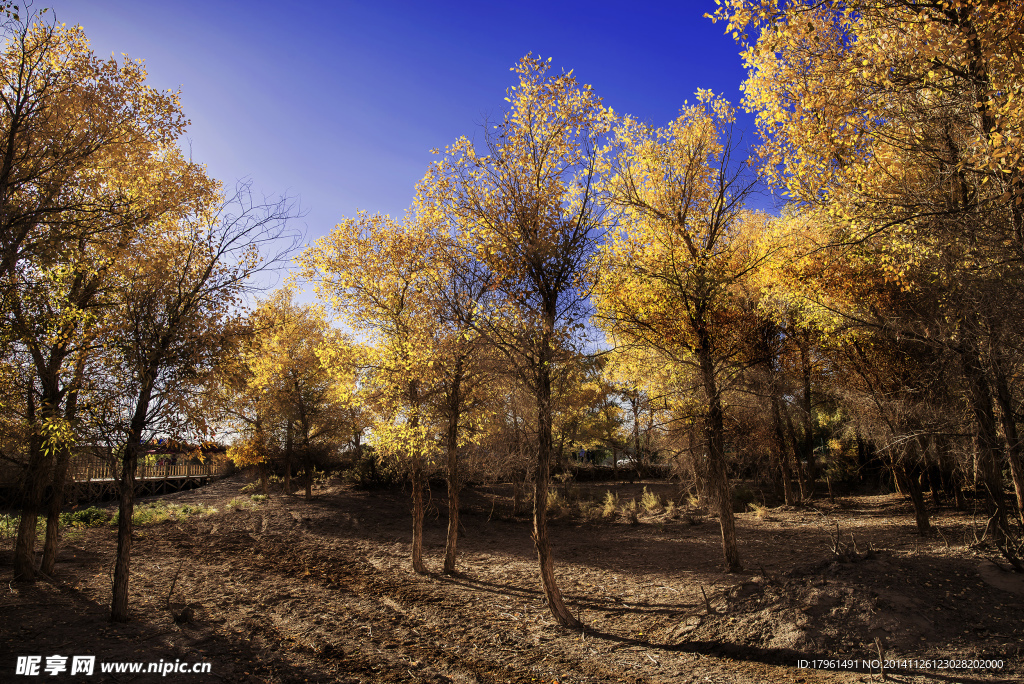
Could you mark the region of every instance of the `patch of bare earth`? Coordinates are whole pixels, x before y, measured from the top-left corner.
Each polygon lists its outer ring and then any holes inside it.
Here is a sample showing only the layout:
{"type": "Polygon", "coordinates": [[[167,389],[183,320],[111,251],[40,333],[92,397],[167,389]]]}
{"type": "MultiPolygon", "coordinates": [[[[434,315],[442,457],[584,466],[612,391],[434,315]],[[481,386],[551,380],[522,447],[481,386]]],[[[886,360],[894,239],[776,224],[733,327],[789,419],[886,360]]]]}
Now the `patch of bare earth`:
{"type": "MultiPolygon", "coordinates": [[[[120,626],[107,621],[115,540],[112,527],[91,528],[64,544],[54,581],[27,585],[12,584],[9,556],[0,574],[0,680],[29,681],[13,674],[16,655],[96,655],[99,662],[210,662],[213,674],[96,674],[87,681],[362,682],[645,682],[879,682],[878,669],[830,670],[797,667],[800,661],[882,659],[905,661],[884,676],[902,682],[1007,682],[1024,680],[1024,599],[1018,577],[997,568],[972,543],[970,515],[942,509],[934,518],[941,532],[924,538],[913,534],[911,509],[895,496],[855,497],[816,502],[816,508],[767,509],[767,515],[739,514],[737,526],[746,573],[722,574],[717,522],[647,514],[636,524],[556,518],[552,526],[557,574],[568,603],[589,627],[583,634],[557,628],[543,604],[526,518],[512,516],[506,487],[480,487],[465,491],[459,577],[414,575],[409,562],[410,522],[408,496],[400,492],[363,492],[339,484],[317,489],[314,500],[277,496],[242,511],[228,506],[245,482],[237,476],[202,489],[163,497],[178,503],[204,503],[220,510],[209,517],[144,526],[137,531],[132,568],[132,622],[120,626]],[[1001,669],[927,669],[923,660],[1002,661],[1001,669]],[[844,562],[831,549],[846,550],[844,562]]],[[[436,489],[427,523],[427,561],[440,570],[446,522],[442,489],[436,489]]],[[[610,488],[624,497],[639,496],[641,484],[594,485],[597,495],[610,488]]],[[[650,483],[652,490],[671,491],[670,485],[650,483]]]]}

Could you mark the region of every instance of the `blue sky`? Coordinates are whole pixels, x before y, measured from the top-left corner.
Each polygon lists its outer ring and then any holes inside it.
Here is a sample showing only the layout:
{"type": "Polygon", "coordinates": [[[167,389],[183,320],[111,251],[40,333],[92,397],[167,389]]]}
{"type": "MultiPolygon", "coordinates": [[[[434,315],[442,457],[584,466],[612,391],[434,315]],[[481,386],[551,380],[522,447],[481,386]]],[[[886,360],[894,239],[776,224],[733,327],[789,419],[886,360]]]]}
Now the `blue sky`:
{"type": "MultiPolygon", "coordinates": [[[[269,195],[290,194],[300,201],[309,242],[358,209],[400,215],[411,201],[415,185],[431,160],[430,149],[445,147],[461,135],[482,138],[482,121],[502,117],[505,89],[515,81],[509,68],[528,51],[552,59],[555,70],[570,70],[616,110],[660,125],[671,119],[698,88],[710,88],[738,104],[743,71],[735,42],[702,15],[715,9],[713,0],[680,0],[648,3],[588,2],[411,2],[403,1],[294,3],[194,1],[54,0],[36,5],[52,7],[61,22],[83,25],[97,55],[123,54],[146,60],[151,86],[182,90],[183,109],[192,121],[184,146],[228,187],[239,178],[250,178],[257,189],[269,195]]],[[[753,141],[752,117],[743,116],[739,124],[753,141]]]]}

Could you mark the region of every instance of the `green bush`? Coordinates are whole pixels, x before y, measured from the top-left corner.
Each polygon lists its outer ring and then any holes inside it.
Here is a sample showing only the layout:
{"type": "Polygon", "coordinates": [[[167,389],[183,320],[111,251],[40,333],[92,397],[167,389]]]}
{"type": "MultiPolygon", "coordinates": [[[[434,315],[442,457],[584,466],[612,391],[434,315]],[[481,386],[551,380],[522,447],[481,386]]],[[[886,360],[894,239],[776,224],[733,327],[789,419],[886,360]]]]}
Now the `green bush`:
{"type": "Polygon", "coordinates": [[[399,475],[397,471],[391,464],[379,462],[373,450],[369,448],[364,448],[360,456],[351,467],[342,472],[341,476],[343,480],[362,489],[372,489],[388,487],[393,485],[399,481],[399,475]]]}
{"type": "Polygon", "coordinates": [[[102,525],[106,523],[110,516],[109,512],[95,506],[90,507],[61,514],[61,522],[62,526],[91,527],[102,525]]]}
{"type": "MultiPolygon", "coordinates": [[[[200,504],[170,504],[160,501],[140,505],[134,509],[132,519],[134,525],[146,525],[169,521],[175,521],[180,522],[194,516],[206,516],[217,512],[216,508],[211,507],[200,504]]],[[[108,521],[110,525],[117,525],[119,518],[119,511],[115,511],[108,521]]]]}

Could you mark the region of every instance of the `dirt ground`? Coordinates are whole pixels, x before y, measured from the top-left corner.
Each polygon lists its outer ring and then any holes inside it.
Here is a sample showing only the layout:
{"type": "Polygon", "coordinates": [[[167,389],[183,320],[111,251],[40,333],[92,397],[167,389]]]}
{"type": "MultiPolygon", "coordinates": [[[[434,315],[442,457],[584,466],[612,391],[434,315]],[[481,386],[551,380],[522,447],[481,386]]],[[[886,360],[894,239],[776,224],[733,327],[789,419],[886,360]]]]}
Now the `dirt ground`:
{"type": "MultiPolygon", "coordinates": [[[[138,527],[132,562],[132,622],[122,625],[107,622],[115,540],[112,526],[83,529],[65,541],[54,580],[27,585],[12,583],[9,551],[0,565],[0,682],[35,680],[15,673],[16,656],[93,655],[101,662],[209,662],[210,674],[102,673],[38,677],[48,681],[334,683],[406,682],[457,683],[698,682],[928,682],[1024,682],[1024,580],[998,568],[974,542],[972,515],[942,508],[933,517],[940,531],[925,537],[915,535],[911,507],[896,495],[825,498],[809,506],[738,514],[737,527],[745,573],[724,574],[717,521],[693,516],[641,515],[640,520],[586,521],[567,515],[551,523],[557,575],[567,602],[589,628],[584,634],[557,628],[543,604],[527,518],[512,516],[507,487],[475,487],[464,492],[459,577],[440,576],[446,521],[443,489],[433,490],[424,546],[433,575],[417,576],[411,571],[409,498],[403,491],[360,491],[338,483],[316,488],[313,501],[276,495],[242,510],[230,504],[247,480],[238,475],[198,490],[161,497],[168,502],[213,505],[217,514],[138,527]],[[837,527],[848,558],[840,562],[832,551],[837,527]],[[883,675],[869,660],[890,661],[883,675]],[[1001,667],[977,667],[995,660],[1001,667]]],[[[643,483],[594,483],[595,498],[610,488],[623,500],[640,495],[643,483]]],[[[647,483],[650,490],[669,496],[679,494],[671,484],[647,483]]]]}

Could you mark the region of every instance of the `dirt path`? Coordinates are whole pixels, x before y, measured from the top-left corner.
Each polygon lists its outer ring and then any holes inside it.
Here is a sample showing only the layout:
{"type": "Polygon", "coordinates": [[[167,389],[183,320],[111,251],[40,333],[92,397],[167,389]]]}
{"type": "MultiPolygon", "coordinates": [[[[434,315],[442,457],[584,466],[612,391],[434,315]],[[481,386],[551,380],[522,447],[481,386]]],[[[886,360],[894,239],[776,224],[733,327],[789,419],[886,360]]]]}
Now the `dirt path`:
{"type": "MultiPolygon", "coordinates": [[[[561,630],[549,619],[539,588],[527,522],[511,517],[500,487],[467,491],[459,577],[415,576],[409,568],[409,504],[402,492],[363,492],[337,485],[319,490],[313,502],[278,496],[240,511],[229,505],[245,482],[236,477],[201,490],[171,495],[163,500],[216,506],[218,514],[140,527],[132,578],[133,622],[116,626],[106,621],[115,533],[111,527],[89,528],[64,546],[55,583],[11,585],[9,561],[2,569],[0,603],[0,681],[30,681],[13,674],[16,655],[96,655],[99,662],[210,662],[211,674],[100,674],[88,681],[367,682],[740,682],[871,682],[872,673],[798,668],[798,660],[877,658],[880,646],[885,659],[997,659],[1003,669],[922,669],[919,661],[887,673],[891,681],[977,682],[1020,681],[1023,677],[1024,596],[1015,592],[1019,577],[998,572],[978,551],[963,546],[971,517],[945,510],[935,517],[943,534],[923,539],[913,535],[909,508],[896,497],[859,497],[819,503],[819,509],[771,509],[765,518],[741,513],[737,525],[747,574],[722,574],[716,522],[673,520],[663,514],[641,518],[641,523],[556,520],[551,528],[559,579],[568,602],[590,629],[584,634],[561,630]],[[840,542],[857,546],[858,562],[835,562],[831,547],[838,522],[840,542]]],[[[446,519],[438,489],[427,528],[426,550],[430,567],[440,569],[446,519]]],[[[620,490],[620,498],[638,495],[641,485],[600,485],[620,490]]]]}

